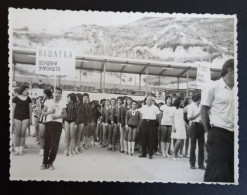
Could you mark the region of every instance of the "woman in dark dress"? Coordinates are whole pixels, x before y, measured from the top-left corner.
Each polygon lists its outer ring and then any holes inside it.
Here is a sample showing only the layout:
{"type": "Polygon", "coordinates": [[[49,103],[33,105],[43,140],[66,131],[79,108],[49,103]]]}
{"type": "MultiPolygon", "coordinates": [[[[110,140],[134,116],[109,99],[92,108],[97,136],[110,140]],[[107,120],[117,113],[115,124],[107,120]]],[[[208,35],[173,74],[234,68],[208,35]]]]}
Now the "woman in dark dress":
{"type": "Polygon", "coordinates": [[[14,125],[15,139],[15,155],[23,155],[23,149],[25,145],[25,139],[27,126],[32,124],[32,109],[31,100],[29,96],[28,98],[28,86],[21,86],[18,91],[18,95],[12,99],[12,124],[14,125]]]}

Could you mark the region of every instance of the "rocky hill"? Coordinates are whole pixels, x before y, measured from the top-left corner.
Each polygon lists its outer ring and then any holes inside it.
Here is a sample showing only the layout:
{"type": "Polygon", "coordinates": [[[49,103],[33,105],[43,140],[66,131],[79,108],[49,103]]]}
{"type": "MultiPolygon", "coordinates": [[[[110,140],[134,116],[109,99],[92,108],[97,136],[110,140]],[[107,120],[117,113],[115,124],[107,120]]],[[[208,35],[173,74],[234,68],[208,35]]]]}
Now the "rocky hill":
{"type": "Polygon", "coordinates": [[[233,56],[234,52],[234,26],[233,19],[209,18],[178,18],[145,17],[134,22],[125,25],[109,26],[87,25],[83,24],[69,29],[64,29],[58,34],[48,34],[45,28],[42,32],[33,32],[29,31],[28,27],[13,30],[13,46],[30,48],[34,48],[38,45],[44,45],[52,47],[71,47],[75,48],[79,55],[100,55],[116,57],[122,57],[136,59],[150,59],[160,61],[185,62],[195,63],[198,61],[210,61],[213,67],[220,67],[226,59],[233,56]]]}

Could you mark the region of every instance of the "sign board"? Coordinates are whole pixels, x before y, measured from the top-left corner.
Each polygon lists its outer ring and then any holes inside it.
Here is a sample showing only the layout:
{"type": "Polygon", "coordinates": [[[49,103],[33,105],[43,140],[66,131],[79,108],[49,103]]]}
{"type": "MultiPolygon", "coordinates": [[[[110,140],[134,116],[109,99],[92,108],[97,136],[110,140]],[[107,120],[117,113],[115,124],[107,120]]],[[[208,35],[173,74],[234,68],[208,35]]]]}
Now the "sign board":
{"type": "Polygon", "coordinates": [[[199,89],[200,88],[201,88],[207,84],[210,83],[211,79],[210,67],[209,66],[201,65],[203,64],[198,64],[197,68],[197,72],[196,83],[199,89]]]}
{"type": "Polygon", "coordinates": [[[75,65],[76,61],[74,60],[76,59],[75,52],[73,49],[69,49],[65,48],[66,49],[57,48],[37,47],[36,50],[36,63],[35,72],[36,74],[53,75],[74,75],[75,73],[75,65]]]}

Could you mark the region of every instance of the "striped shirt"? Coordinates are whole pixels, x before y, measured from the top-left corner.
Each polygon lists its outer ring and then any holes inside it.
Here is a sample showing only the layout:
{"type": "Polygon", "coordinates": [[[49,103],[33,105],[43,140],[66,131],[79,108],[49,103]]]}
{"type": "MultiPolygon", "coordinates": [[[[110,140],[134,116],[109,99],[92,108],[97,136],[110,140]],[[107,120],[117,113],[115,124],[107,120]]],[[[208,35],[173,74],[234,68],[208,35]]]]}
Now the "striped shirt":
{"type": "Polygon", "coordinates": [[[66,120],[75,122],[76,120],[76,108],[75,104],[71,103],[69,103],[65,106],[67,106],[66,109],[67,113],[67,117],[66,120]]]}

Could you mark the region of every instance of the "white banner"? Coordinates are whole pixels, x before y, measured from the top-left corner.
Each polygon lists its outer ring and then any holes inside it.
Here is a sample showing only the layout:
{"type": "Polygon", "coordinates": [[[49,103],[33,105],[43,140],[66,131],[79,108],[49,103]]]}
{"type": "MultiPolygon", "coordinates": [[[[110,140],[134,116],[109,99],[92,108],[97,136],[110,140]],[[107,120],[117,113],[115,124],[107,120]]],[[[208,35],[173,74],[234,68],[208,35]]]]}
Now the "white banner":
{"type": "Polygon", "coordinates": [[[196,81],[197,87],[201,88],[211,82],[211,75],[210,68],[211,67],[200,64],[198,64],[197,69],[197,74],[196,81]]]}
{"type": "Polygon", "coordinates": [[[57,48],[37,47],[36,50],[36,63],[35,72],[36,74],[53,75],[74,75],[75,73],[75,65],[76,61],[74,60],[76,59],[75,52],[73,49],[69,49],[65,48],[66,49],[57,48]]]}

